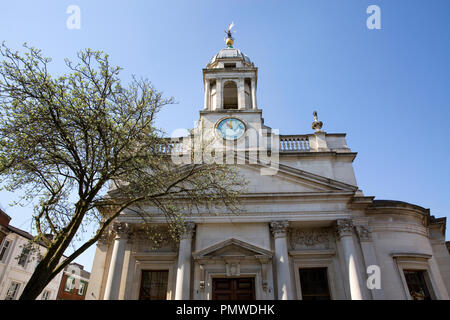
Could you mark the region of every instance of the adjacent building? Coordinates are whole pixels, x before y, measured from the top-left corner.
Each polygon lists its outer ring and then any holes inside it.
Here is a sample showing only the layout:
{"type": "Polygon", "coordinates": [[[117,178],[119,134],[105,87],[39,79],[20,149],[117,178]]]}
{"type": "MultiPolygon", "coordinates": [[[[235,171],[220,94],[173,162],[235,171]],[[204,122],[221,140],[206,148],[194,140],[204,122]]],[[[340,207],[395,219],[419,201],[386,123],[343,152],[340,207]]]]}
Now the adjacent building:
{"type": "MultiPolygon", "coordinates": [[[[315,300],[348,299],[449,299],[450,285],[450,257],[445,240],[446,219],[432,216],[429,209],[401,201],[379,200],[364,194],[356,180],[353,164],[357,154],[347,145],[345,133],[328,133],[322,130],[323,124],[314,113],[313,132],[293,135],[284,135],[266,125],[257,98],[258,70],[248,56],[233,47],[233,39],[229,36],[226,48],[219,51],[203,69],[204,93],[204,106],[195,132],[207,135],[219,149],[229,142],[235,148],[242,151],[244,162],[234,164],[249,183],[246,192],[240,196],[244,213],[236,215],[221,211],[202,212],[187,218],[186,229],[179,242],[172,241],[170,237],[155,245],[141,231],[141,220],[138,214],[130,210],[118,217],[112,229],[98,242],[86,299],[188,299],[199,300],[222,299],[291,299],[315,300]],[[269,141],[262,147],[252,139],[252,135],[269,141]],[[263,158],[258,152],[268,151],[263,158]]],[[[162,231],[166,228],[164,217],[155,217],[154,222],[162,231]]],[[[149,212],[157,212],[150,204],[145,210],[149,212]]],[[[187,145],[180,141],[182,151],[187,145]]]]}
{"type": "Polygon", "coordinates": [[[89,272],[85,271],[83,266],[79,264],[75,263],[70,263],[64,270],[61,281],[57,297],[56,300],[85,300],[87,290],[90,276],[89,272]]]}
{"type": "MultiPolygon", "coordinates": [[[[34,238],[30,233],[12,226],[9,223],[11,219],[4,211],[0,209],[0,235],[2,239],[0,243],[0,300],[14,300],[18,299],[35,269],[39,261],[39,257],[45,254],[46,248],[43,243],[34,245],[34,250],[29,246],[30,242],[34,238]],[[39,250],[40,254],[35,251],[39,250]]],[[[44,300],[55,300],[57,296],[62,276],[62,271],[50,282],[42,292],[37,299],[44,300]]]]}

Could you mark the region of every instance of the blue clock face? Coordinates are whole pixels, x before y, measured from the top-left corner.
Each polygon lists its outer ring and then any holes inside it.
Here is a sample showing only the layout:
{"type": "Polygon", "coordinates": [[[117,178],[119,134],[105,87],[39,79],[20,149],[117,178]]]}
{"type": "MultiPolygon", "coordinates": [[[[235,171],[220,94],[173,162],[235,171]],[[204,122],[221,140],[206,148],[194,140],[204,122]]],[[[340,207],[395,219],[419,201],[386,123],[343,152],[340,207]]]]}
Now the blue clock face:
{"type": "Polygon", "coordinates": [[[243,135],[245,131],[245,127],[244,123],[240,120],[235,118],[228,118],[221,120],[217,126],[217,130],[218,132],[222,137],[223,138],[227,140],[233,140],[237,139],[243,135]]]}

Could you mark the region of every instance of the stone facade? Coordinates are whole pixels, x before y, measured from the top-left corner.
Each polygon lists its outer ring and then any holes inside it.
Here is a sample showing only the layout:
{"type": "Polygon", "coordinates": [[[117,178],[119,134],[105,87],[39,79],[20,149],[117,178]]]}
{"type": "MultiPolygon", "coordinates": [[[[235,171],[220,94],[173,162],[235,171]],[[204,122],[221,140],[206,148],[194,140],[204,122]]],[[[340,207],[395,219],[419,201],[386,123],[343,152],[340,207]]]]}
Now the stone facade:
{"type": "MultiPolygon", "coordinates": [[[[38,263],[39,256],[38,251],[42,257],[47,249],[43,243],[35,244],[31,250],[30,242],[34,237],[26,231],[16,228],[9,224],[10,218],[7,214],[0,209],[0,230],[3,234],[3,238],[0,242],[0,300],[17,300],[20,296],[34,271],[38,263]]],[[[57,298],[58,290],[62,277],[63,271],[56,275],[37,298],[39,300],[54,300],[57,298]]]]}
{"type": "MultiPolygon", "coordinates": [[[[231,118],[238,119],[245,124],[246,131],[254,130],[258,132],[264,129],[276,136],[277,157],[275,174],[262,174],[263,162],[238,164],[239,173],[249,182],[246,193],[241,195],[243,214],[233,215],[219,211],[190,216],[180,240],[176,241],[167,236],[156,242],[139,234],[139,217],[130,213],[122,215],[113,228],[98,244],[86,299],[139,299],[142,271],[161,270],[167,271],[167,299],[212,299],[214,295],[214,279],[251,278],[254,284],[254,298],[259,299],[302,299],[307,297],[299,270],[319,268],[326,271],[326,284],[331,299],[412,299],[405,271],[421,271],[432,299],[449,299],[450,281],[450,258],[445,241],[445,218],[435,219],[427,209],[400,201],[376,200],[370,196],[365,196],[357,185],[352,163],[357,155],[346,144],[345,135],[322,132],[322,124],[314,112],[313,133],[290,136],[280,135],[265,125],[256,102],[257,70],[249,58],[237,49],[229,47],[216,54],[203,71],[205,91],[204,110],[200,111],[199,129],[210,133],[219,146],[223,139],[217,135],[217,125],[222,119],[231,118]],[[380,268],[380,286],[374,288],[367,285],[373,266],[380,268]]],[[[164,229],[164,219],[154,218],[155,224],[164,229]]]]}

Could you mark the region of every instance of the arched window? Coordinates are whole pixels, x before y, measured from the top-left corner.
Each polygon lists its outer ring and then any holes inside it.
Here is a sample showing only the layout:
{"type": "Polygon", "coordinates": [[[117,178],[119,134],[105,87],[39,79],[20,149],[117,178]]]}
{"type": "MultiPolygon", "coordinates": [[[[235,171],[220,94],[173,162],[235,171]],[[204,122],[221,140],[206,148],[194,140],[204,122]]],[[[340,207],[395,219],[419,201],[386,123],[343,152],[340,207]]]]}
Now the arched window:
{"type": "Polygon", "coordinates": [[[224,83],[223,98],[223,108],[226,109],[238,109],[238,92],[236,83],[233,81],[228,81],[224,83]]]}

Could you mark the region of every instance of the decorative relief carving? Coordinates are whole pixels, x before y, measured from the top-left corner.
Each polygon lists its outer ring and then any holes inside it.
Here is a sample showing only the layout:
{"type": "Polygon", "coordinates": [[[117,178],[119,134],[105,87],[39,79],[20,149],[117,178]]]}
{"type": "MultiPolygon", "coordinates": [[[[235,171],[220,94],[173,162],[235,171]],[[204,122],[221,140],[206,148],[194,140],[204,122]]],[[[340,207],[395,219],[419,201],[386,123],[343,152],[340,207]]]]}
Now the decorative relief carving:
{"type": "Polygon", "coordinates": [[[98,239],[98,243],[102,245],[106,245],[110,243],[113,239],[112,235],[114,234],[110,228],[107,229],[105,229],[98,239]]]}
{"type": "Polygon", "coordinates": [[[182,230],[180,234],[180,238],[181,240],[185,239],[189,240],[192,239],[193,235],[195,231],[195,227],[196,227],[195,223],[191,222],[188,222],[184,223],[184,230],[182,230]]]}
{"type": "Polygon", "coordinates": [[[287,221],[274,221],[270,223],[271,230],[274,237],[274,238],[285,237],[286,237],[287,233],[287,230],[289,226],[289,222],[287,221]]]}
{"type": "Polygon", "coordinates": [[[301,228],[291,228],[289,232],[289,240],[290,246],[292,250],[297,249],[313,248],[316,249],[327,249],[331,248],[334,239],[332,229],[328,227],[329,228],[307,228],[309,229],[301,228]]]}
{"type": "Polygon", "coordinates": [[[356,228],[357,233],[361,242],[365,242],[372,241],[372,229],[367,225],[357,225],[356,228]]]}
{"type": "Polygon", "coordinates": [[[205,286],[205,266],[204,264],[200,264],[199,266],[200,270],[200,279],[199,288],[202,290],[204,290],[205,286]]]}
{"type": "Polygon", "coordinates": [[[225,263],[226,271],[226,275],[229,276],[240,276],[240,271],[241,267],[240,262],[239,260],[231,262],[231,261],[225,263]]]}
{"type": "Polygon", "coordinates": [[[120,238],[126,238],[128,237],[129,227],[127,223],[121,222],[114,222],[113,225],[113,229],[116,234],[117,237],[120,238]]]}
{"type": "Polygon", "coordinates": [[[133,251],[138,252],[144,252],[165,251],[174,252],[178,251],[178,243],[174,237],[173,233],[169,231],[167,227],[160,226],[148,228],[144,228],[139,226],[134,226],[129,233],[129,242],[133,242],[133,251]]]}
{"type": "Polygon", "coordinates": [[[318,118],[317,111],[314,111],[313,114],[314,120],[312,124],[312,129],[313,129],[317,132],[321,132],[322,127],[323,125],[322,121],[318,121],[318,118]]]}
{"type": "Polygon", "coordinates": [[[340,238],[344,236],[351,236],[353,232],[353,221],[349,219],[343,219],[341,220],[337,220],[336,230],[336,234],[338,238],[340,238]]]}
{"type": "Polygon", "coordinates": [[[262,286],[264,291],[267,291],[268,289],[267,271],[270,260],[268,257],[263,256],[259,256],[258,258],[261,264],[261,270],[262,286]]]}

